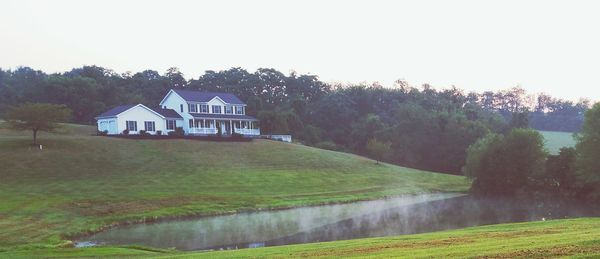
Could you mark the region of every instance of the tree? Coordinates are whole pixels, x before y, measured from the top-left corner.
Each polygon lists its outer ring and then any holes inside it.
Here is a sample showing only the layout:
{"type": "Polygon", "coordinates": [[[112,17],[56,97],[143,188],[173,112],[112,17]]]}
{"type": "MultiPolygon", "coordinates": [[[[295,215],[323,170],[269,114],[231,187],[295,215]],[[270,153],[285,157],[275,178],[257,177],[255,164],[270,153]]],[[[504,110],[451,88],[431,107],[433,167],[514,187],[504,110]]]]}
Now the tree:
{"type": "Polygon", "coordinates": [[[43,103],[26,103],[19,106],[14,107],[10,109],[6,116],[8,122],[10,127],[17,130],[32,130],[33,134],[33,144],[37,146],[37,135],[38,131],[52,131],[58,127],[57,122],[62,122],[67,121],[72,111],[64,105],[59,105],[43,103]]]}
{"type": "Polygon", "coordinates": [[[528,129],[514,129],[505,136],[495,134],[491,134],[479,140],[468,149],[466,164],[463,169],[465,175],[474,180],[472,184],[471,191],[476,194],[487,195],[514,196],[525,188],[533,176],[542,174],[547,153],[544,149],[544,143],[543,138],[539,132],[528,129]]]}
{"type": "Polygon", "coordinates": [[[553,194],[557,194],[561,196],[571,195],[575,186],[576,178],[576,169],[575,165],[577,154],[574,148],[562,147],[558,155],[550,155],[547,160],[545,173],[541,179],[547,192],[553,194]]]}
{"type": "Polygon", "coordinates": [[[380,164],[378,163],[383,160],[391,150],[391,142],[381,142],[374,138],[372,139],[371,139],[367,142],[366,149],[370,156],[374,158],[376,160],[376,164],[380,164]]]}
{"type": "Polygon", "coordinates": [[[526,112],[516,112],[512,113],[512,116],[509,125],[510,128],[529,128],[529,123],[528,112],[524,111],[526,112]]]}
{"type": "Polygon", "coordinates": [[[581,186],[585,196],[596,200],[600,199],[600,103],[598,103],[585,113],[585,119],[582,130],[579,135],[577,141],[576,149],[579,155],[577,162],[578,174],[577,181],[579,186],[581,186]]]}

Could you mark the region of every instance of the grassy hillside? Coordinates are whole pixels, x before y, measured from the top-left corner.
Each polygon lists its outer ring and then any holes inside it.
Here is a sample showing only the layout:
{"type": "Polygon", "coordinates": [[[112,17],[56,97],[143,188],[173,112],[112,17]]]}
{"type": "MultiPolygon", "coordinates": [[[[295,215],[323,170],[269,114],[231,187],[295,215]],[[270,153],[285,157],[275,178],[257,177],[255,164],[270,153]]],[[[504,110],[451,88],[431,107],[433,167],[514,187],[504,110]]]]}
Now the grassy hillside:
{"type": "Polygon", "coordinates": [[[558,154],[561,147],[574,147],[576,143],[572,133],[564,132],[543,131],[539,131],[544,137],[546,141],[546,147],[551,154],[558,154]]]}
{"type": "Polygon", "coordinates": [[[493,225],[430,233],[389,237],[360,239],[320,243],[213,252],[181,252],[165,250],[149,250],[133,247],[121,247],[70,249],[61,248],[38,250],[5,252],[0,254],[10,258],[29,257],[79,257],[104,255],[112,257],[175,258],[345,258],[349,257],[360,258],[498,258],[563,258],[567,257],[588,258],[600,258],[600,218],[580,218],[582,219],[559,220],[493,225]]]}
{"type": "Polygon", "coordinates": [[[228,143],[182,140],[132,140],[92,136],[93,127],[69,125],[60,133],[54,134],[41,133],[40,141],[45,147],[41,151],[29,146],[31,139],[30,132],[15,132],[0,128],[0,251],[40,247],[52,247],[69,245],[64,236],[98,229],[115,223],[181,215],[201,214],[206,215],[264,208],[297,206],[378,198],[384,196],[428,192],[459,192],[467,190],[468,184],[463,177],[432,173],[385,164],[376,166],[372,160],[349,154],[322,150],[299,145],[261,140],[245,143],[228,143]]]}

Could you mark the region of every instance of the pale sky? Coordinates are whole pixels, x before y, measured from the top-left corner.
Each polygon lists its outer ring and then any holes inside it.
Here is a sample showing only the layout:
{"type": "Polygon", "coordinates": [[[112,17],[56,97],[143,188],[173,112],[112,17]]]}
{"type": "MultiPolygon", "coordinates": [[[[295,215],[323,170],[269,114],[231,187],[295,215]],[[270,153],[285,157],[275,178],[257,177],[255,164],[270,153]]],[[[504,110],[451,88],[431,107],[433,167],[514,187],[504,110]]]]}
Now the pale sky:
{"type": "Polygon", "coordinates": [[[219,70],[242,66],[252,72],[259,67],[275,68],[287,74],[292,71],[319,75],[326,82],[356,83],[377,81],[390,87],[396,79],[403,79],[414,85],[428,83],[439,89],[454,86],[470,91],[498,90],[520,85],[532,93],[545,92],[558,97],[576,100],[580,96],[600,101],[600,1],[373,1],[325,0],[319,1],[253,0],[176,1],[38,0],[0,0],[0,67],[6,69],[27,66],[47,72],[61,72],[85,65],[98,65],[121,72],[151,69],[164,73],[168,67],[179,67],[187,78],[196,78],[207,70],[219,70]]]}

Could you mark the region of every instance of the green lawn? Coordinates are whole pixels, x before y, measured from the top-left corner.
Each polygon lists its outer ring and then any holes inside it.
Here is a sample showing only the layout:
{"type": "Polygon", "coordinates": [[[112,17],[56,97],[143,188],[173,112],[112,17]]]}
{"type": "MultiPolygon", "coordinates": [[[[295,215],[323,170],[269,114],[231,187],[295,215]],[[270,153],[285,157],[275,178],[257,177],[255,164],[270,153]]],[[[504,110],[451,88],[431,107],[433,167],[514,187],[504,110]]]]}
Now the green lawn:
{"type": "Polygon", "coordinates": [[[75,256],[92,251],[102,254],[114,252],[147,255],[150,251],[112,247],[86,250],[56,247],[69,246],[68,236],[89,231],[94,231],[113,224],[184,215],[204,215],[228,213],[265,208],[276,208],[380,198],[386,196],[431,192],[465,192],[470,184],[462,177],[427,172],[385,164],[379,165],[366,158],[349,154],[322,150],[305,146],[264,140],[242,143],[211,142],[184,140],[132,140],[92,136],[93,127],[69,125],[60,133],[54,134],[41,133],[40,142],[45,145],[43,151],[30,147],[31,137],[29,132],[15,132],[0,128],[0,251],[36,253],[54,253],[75,256]]]}
{"type": "Polygon", "coordinates": [[[209,252],[182,252],[161,250],[151,251],[135,248],[119,247],[72,249],[60,248],[26,251],[13,251],[0,254],[10,258],[29,257],[80,257],[104,255],[114,257],[175,258],[344,258],[348,257],[361,258],[506,258],[563,258],[567,257],[586,258],[600,258],[600,218],[581,218],[579,219],[543,221],[536,222],[503,224],[421,234],[318,243],[249,249],[209,252]]]}
{"type": "Polygon", "coordinates": [[[544,137],[546,141],[546,147],[550,153],[555,155],[559,153],[560,148],[565,147],[574,147],[576,143],[572,133],[566,132],[543,131],[539,131],[544,137]]]}
{"type": "Polygon", "coordinates": [[[364,239],[334,242],[253,249],[195,254],[196,258],[225,258],[248,257],[266,258],[303,257],[320,257],[329,258],[352,257],[359,258],[368,257],[385,258],[394,257],[417,258],[479,257],[494,258],[539,258],[592,255],[600,256],[600,218],[582,219],[495,225],[415,235],[364,239]]]}

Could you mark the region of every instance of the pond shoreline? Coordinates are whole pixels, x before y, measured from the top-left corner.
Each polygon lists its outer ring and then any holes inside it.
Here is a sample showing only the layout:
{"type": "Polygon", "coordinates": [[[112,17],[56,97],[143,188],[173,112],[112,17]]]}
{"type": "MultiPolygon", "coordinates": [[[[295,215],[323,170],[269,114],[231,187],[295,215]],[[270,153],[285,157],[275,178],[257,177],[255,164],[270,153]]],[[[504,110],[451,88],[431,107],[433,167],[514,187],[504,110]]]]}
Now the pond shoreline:
{"type": "Polygon", "coordinates": [[[219,213],[196,213],[181,215],[176,215],[156,217],[145,217],[140,219],[120,221],[110,224],[105,225],[97,229],[85,231],[79,233],[68,235],[62,235],[61,238],[69,242],[60,246],[61,247],[70,247],[75,248],[78,242],[77,240],[116,228],[141,224],[154,224],[172,221],[199,219],[221,216],[227,216],[241,214],[263,212],[271,212],[303,208],[309,208],[336,205],[340,205],[363,202],[394,199],[404,197],[417,197],[422,195],[453,194],[457,197],[470,195],[469,193],[459,192],[424,192],[422,193],[413,193],[390,196],[385,196],[363,199],[356,199],[331,202],[321,202],[313,204],[294,206],[281,206],[261,208],[238,210],[219,213]]]}
{"type": "Polygon", "coordinates": [[[581,204],[558,202],[550,204],[539,204],[533,201],[522,201],[506,198],[491,198],[475,197],[461,193],[435,193],[431,194],[403,195],[394,198],[379,199],[314,206],[298,206],[286,209],[278,208],[248,211],[242,213],[195,217],[183,217],[173,220],[165,220],[115,228],[76,240],[78,247],[91,246],[122,246],[133,245],[183,251],[225,250],[319,242],[423,233],[493,224],[538,221],[550,219],[573,218],[600,215],[598,211],[581,204]]]}

